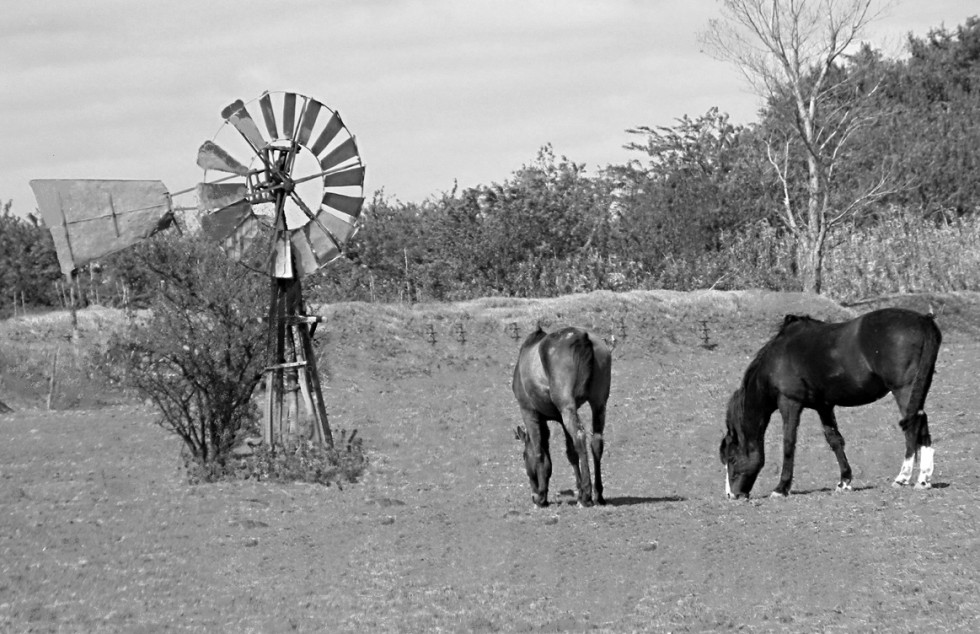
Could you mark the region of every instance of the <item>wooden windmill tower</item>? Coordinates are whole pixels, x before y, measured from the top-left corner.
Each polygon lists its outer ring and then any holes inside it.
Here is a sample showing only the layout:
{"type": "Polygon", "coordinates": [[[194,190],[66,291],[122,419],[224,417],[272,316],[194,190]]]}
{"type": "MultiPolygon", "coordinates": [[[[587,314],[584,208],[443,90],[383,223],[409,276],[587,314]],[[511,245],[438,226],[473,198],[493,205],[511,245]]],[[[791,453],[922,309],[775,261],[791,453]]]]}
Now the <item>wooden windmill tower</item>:
{"type": "MultiPolygon", "coordinates": [[[[364,168],[355,140],[336,112],[314,99],[292,92],[265,93],[247,104],[238,99],[221,112],[224,122],[213,140],[204,142],[198,151],[197,164],[204,169],[204,180],[196,186],[202,233],[220,244],[231,258],[270,277],[269,342],[263,439],[271,445],[291,431],[299,418],[300,394],[317,441],[331,446],[332,441],[311,338],[320,319],[306,314],[301,280],[341,256],[344,245],[354,234],[363,201],[364,168]]],[[[172,196],[160,181],[36,180],[31,182],[43,217],[53,235],[63,271],[68,275],[84,263],[134,244],[168,224],[172,216],[172,196]]]]}

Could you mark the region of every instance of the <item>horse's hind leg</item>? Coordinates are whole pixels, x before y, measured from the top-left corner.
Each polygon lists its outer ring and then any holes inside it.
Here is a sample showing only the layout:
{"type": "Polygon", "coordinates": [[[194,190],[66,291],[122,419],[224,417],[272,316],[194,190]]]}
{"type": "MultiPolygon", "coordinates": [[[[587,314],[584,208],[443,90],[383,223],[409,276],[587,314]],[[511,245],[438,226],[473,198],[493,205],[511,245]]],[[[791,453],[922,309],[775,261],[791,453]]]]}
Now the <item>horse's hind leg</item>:
{"type": "Polygon", "coordinates": [[[919,457],[919,477],[916,484],[916,488],[930,488],[932,475],[934,470],[934,450],[931,446],[931,437],[928,427],[928,417],[924,411],[910,411],[911,407],[909,402],[912,386],[907,386],[893,392],[903,417],[899,423],[905,434],[906,440],[906,452],[900,472],[893,482],[894,486],[903,486],[909,484],[913,472],[915,458],[919,457]]]}
{"type": "Polygon", "coordinates": [[[840,434],[835,416],[832,408],[818,410],[826,440],[836,456],[840,469],[840,480],[836,487],[838,492],[851,490],[852,471],[844,451],[845,443],[843,436],[840,434]]]}
{"type": "Polygon", "coordinates": [[[916,484],[916,488],[924,489],[931,488],[931,480],[934,469],[934,450],[931,444],[931,436],[928,429],[928,419],[926,413],[923,411],[916,414],[919,419],[918,423],[919,429],[917,434],[919,447],[919,477],[916,484]]]}
{"type": "Polygon", "coordinates": [[[561,412],[566,441],[566,454],[575,474],[578,503],[582,506],[592,506],[592,492],[591,477],[586,446],[586,434],[574,405],[561,408],[561,412]]]}
{"type": "Polygon", "coordinates": [[[593,499],[595,503],[600,505],[604,504],[602,476],[601,473],[601,462],[604,446],[604,439],[603,435],[605,420],[605,404],[592,406],[592,418],[593,434],[591,443],[591,447],[595,472],[594,479],[593,499]]]}

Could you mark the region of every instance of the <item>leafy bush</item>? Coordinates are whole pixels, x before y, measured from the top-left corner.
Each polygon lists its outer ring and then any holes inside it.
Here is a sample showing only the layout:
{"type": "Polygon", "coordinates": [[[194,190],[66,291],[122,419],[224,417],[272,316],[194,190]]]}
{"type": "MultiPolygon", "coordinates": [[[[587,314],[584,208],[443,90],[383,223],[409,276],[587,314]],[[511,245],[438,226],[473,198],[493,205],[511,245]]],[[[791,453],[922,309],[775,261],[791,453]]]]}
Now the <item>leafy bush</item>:
{"type": "Polygon", "coordinates": [[[16,308],[17,304],[28,306],[53,306],[58,304],[58,295],[55,285],[60,278],[60,270],[50,232],[33,215],[23,218],[11,213],[12,202],[0,203],[0,309],[16,308]]]}
{"type": "Polygon", "coordinates": [[[147,241],[138,252],[139,263],[157,282],[148,317],[115,336],[109,341],[104,369],[160,409],[159,425],[181,437],[192,456],[203,464],[225,461],[237,437],[255,422],[255,408],[250,397],[261,375],[265,359],[267,336],[263,317],[267,304],[267,279],[229,260],[217,247],[207,242],[166,234],[147,241]]]}

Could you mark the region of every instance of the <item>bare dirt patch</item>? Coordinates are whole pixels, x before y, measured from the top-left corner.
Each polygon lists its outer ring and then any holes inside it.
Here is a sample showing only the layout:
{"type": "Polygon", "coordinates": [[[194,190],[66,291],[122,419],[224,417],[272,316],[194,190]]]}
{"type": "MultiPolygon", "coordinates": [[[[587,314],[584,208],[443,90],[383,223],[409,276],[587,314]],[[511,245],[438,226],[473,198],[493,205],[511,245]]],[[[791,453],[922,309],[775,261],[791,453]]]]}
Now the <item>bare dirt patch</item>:
{"type": "Polygon", "coordinates": [[[178,442],[151,424],[154,413],[140,406],[117,406],[91,411],[18,411],[0,420],[0,630],[9,631],[541,631],[880,631],[971,630],[980,617],[980,430],[976,420],[980,346],[965,329],[947,329],[928,406],[937,455],[936,488],[927,492],[890,488],[904,450],[893,402],[838,413],[855,473],[855,492],[834,495],[838,467],[811,412],[806,413],[800,431],[794,494],[782,501],[763,498],[778,480],[780,428],[775,422],[769,432],[766,466],[751,502],[727,502],[717,452],[726,398],[783,311],[838,318],[850,312],[829,302],[808,306],[800,296],[722,294],[647,297],[598,294],[537,305],[508,302],[382,310],[356,305],[332,307],[321,348],[333,429],[359,429],[373,461],[364,481],[342,488],[245,482],[189,486],[178,469],[178,442]],[[556,446],[551,508],[534,509],[512,429],[519,417],[508,385],[516,346],[507,328],[513,322],[525,333],[538,320],[591,326],[606,337],[621,332],[614,359],[604,472],[608,505],[588,510],[574,506],[571,470],[556,446]],[[705,346],[699,318],[706,313],[711,346],[705,346]],[[466,342],[455,339],[461,321],[466,342]]]}

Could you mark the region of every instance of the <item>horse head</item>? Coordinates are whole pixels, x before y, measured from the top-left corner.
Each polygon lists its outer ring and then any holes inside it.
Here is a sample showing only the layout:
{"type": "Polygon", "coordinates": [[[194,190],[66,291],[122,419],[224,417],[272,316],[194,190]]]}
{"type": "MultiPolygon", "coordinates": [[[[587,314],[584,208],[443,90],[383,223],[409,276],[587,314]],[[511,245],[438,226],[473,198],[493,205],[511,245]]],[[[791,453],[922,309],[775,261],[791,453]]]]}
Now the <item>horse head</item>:
{"type": "MultiPolygon", "coordinates": [[[[535,456],[530,436],[522,426],[515,427],[515,438],[523,444],[523,456],[526,473],[529,479],[533,493],[532,498],[533,503],[537,506],[547,506],[547,495],[540,495],[539,490],[540,486],[538,472],[538,465],[535,456]]],[[[550,477],[550,463],[547,468],[548,474],[550,477]]]]}
{"type": "Polygon", "coordinates": [[[726,434],[720,443],[719,454],[721,461],[726,467],[726,495],[730,498],[747,498],[764,464],[764,451],[757,427],[747,414],[746,407],[745,388],[739,388],[731,395],[726,412],[726,434]]]}

